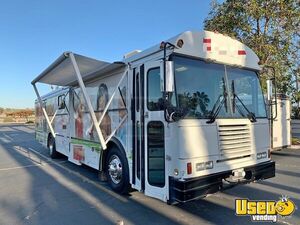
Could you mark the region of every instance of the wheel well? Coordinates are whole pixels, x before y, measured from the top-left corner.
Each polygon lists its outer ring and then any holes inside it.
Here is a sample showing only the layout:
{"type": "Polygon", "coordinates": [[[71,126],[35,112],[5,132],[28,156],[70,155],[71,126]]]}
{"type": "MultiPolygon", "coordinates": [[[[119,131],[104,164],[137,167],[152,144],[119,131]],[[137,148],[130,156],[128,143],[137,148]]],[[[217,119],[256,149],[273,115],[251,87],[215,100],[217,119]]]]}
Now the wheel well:
{"type": "Polygon", "coordinates": [[[105,171],[105,163],[107,159],[108,152],[111,148],[115,147],[121,150],[125,155],[126,157],[126,153],[123,146],[120,141],[116,138],[112,138],[107,144],[107,149],[103,151],[102,160],[101,162],[102,164],[99,169],[103,168],[103,171],[105,171]]]}

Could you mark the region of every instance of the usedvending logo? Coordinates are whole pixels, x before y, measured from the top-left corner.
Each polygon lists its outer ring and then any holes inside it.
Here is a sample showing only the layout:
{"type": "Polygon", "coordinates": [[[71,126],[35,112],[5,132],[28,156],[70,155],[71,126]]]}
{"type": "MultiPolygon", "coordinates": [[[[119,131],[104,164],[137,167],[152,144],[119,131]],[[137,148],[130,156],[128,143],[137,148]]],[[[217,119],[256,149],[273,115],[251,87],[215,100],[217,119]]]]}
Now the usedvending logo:
{"type": "Polygon", "coordinates": [[[235,201],[235,205],[236,215],[239,216],[250,216],[252,221],[259,222],[277,222],[279,217],[287,217],[292,215],[296,209],[296,206],[294,202],[286,196],[282,196],[279,201],[260,201],[245,199],[236,199],[235,201]]]}

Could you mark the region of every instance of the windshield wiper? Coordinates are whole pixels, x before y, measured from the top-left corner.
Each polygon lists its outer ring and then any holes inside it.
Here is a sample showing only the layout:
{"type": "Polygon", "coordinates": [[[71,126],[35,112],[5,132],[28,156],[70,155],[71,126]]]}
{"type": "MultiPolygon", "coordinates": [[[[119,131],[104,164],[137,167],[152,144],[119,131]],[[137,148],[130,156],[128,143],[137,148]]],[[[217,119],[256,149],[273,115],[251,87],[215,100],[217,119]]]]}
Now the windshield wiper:
{"type": "Polygon", "coordinates": [[[214,122],[220,111],[223,105],[225,106],[226,113],[227,111],[227,93],[225,87],[225,82],[223,77],[223,94],[219,95],[219,96],[212,109],[209,115],[209,119],[210,118],[206,123],[210,124],[214,122]],[[223,97],[222,101],[220,101],[221,97],[223,97]]]}
{"type": "Polygon", "coordinates": [[[235,100],[236,99],[240,102],[243,107],[247,112],[247,117],[251,122],[255,122],[257,121],[256,118],[255,114],[249,110],[238,96],[235,92],[235,89],[234,80],[232,80],[232,93],[233,97],[232,102],[233,113],[235,113],[235,109],[236,107],[238,111],[244,118],[245,116],[242,110],[238,104],[237,105],[235,100]]]}

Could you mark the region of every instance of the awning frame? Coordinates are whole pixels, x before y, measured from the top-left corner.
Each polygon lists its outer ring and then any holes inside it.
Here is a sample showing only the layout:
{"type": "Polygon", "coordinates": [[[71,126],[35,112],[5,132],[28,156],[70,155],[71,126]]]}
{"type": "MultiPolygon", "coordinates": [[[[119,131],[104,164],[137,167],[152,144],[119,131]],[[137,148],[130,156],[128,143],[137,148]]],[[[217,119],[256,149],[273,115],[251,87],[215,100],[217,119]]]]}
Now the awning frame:
{"type": "Polygon", "coordinates": [[[83,94],[83,96],[87,105],[92,121],[97,133],[99,139],[101,144],[102,149],[104,150],[107,148],[100,126],[97,126],[97,120],[96,115],[93,108],[91,101],[86,90],[80,71],[73,53],[70,53],[68,54],[71,60],[79,86],[80,87],[83,94]]]}
{"type": "Polygon", "coordinates": [[[46,121],[48,125],[53,138],[57,137],[56,136],[55,131],[54,133],[54,129],[48,115],[46,111],[45,106],[43,103],[42,99],[36,86],[36,83],[32,83],[34,89],[37,96],[38,101],[43,113],[45,118],[46,118],[46,121]]]}
{"type": "Polygon", "coordinates": [[[78,65],[75,57],[72,52],[65,52],[41,74],[31,82],[37,96],[39,104],[45,117],[51,133],[54,138],[57,137],[52,124],[54,118],[50,119],[46,111],[45,106],[37,88],[36,83],[59,65],[66,59],[69,58],[71,61],[78,84],[81,90],[86,104],[89,112],[95,129],[101,145],[101,150],[107,149],[107,143],[121,126],[127,117],[128,115],[126,114],[117,127],[107,139],[105,140],[102,132],[100,128],[100,125],[116,93],[124,78],[128,73],[128,65],[117,86],[111,96],[101,115],[100,119],[98,121],[91,102],[90,98],[88,94],[78,65]]]}
{"type": "Polygon", "coordinates": [[[33,85],[39,81],[41,79],[49,72],[54,69],[54,68],[60,64],[67,58],[68,58],[68,55],[72,52],[65,52],[57,59],[44,71],[30,83],[33,85]]]}

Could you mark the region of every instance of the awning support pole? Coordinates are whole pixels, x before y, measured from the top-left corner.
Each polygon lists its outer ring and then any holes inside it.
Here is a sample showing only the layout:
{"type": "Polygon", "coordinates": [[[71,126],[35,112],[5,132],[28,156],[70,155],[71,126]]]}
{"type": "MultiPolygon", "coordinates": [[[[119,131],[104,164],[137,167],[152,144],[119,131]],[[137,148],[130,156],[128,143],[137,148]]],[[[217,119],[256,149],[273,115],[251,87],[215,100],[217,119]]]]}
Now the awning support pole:
{"type": "Polygon", "coordinates": [[[74,53],[69,53],[69,56],[71,60],[76,76],[80,87],[81,89],[86,103],[94,126],[101,144],[102,149],[105,150],[107,147],[102,133],[99,125],[92,105],[85,86],[78,66],[76,62],[76,60],[73,54],[74,53]]]}
{"type": "Polygon", "coordinates": [[[56,137],[56,135],[53,128],[52,124],[47,113],[44,105],[39,93],[35,83],[31,84],[33,85],[35,92],[37,96],[38,100],[39,103],[41,108],[42,108],[42,111],[45,117],[51,133],[54,138],[56,137]]]}
{"type": "MultiPolygon", "coordinates": [[[[98,126],[100,126],[101,123],[111,103],[116,93],[119,89],[119,87],[121,84],[124,78],[128,73],[128,69],[126,69],[117,85],[109,100],[104,109],[102,113],[98,122],[98,126]]],[[[123,124],[127,117],[127,114],[120,122],[119,124],[109,136],[106,140],[105,142],[108,143],[113,136],[114,136],[116,132],[121,126],[123,124]]]]}
{"type": "Polygon", "coordinates": [[[52,124],[55,118],[58,111],[59,110],[56,110],[53,116],[50,121],[51,123],[52,124]]]}
{"type": "Polygon", "coordinates": [[[128,115],[126,114],[122,119],[119,124],[113,131],[107,139],[106,142],[107,144],[113,136],[114,136],[118,129],[122,126],[126,119],[127,119],[128,115]]]}

